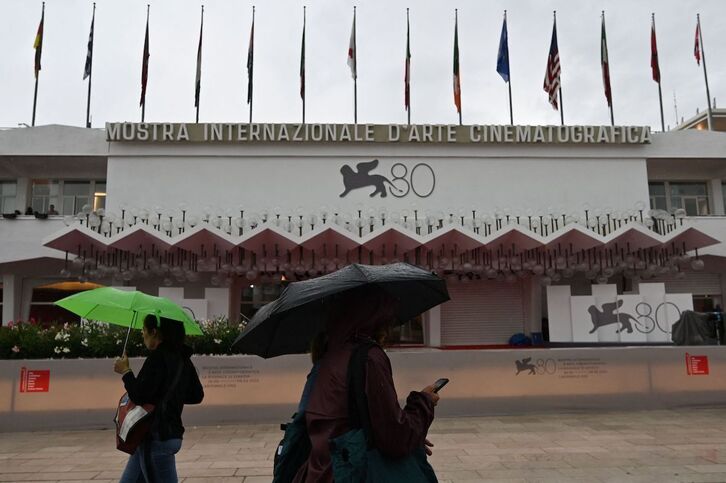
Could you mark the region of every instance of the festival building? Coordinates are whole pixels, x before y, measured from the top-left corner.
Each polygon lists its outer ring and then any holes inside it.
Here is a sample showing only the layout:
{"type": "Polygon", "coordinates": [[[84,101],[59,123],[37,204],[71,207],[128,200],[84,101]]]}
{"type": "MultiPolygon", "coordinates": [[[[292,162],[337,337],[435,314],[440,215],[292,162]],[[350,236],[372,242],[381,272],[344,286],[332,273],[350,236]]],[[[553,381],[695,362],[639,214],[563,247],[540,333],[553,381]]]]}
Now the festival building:
{"type": "Polygon", "coordinates": [[[2,321],[68,321],[73,316],[52,304],[62,296],[101,285],[134,288],[177,301],[200,320],[222,317],[241,323],[264,304],[276,298],[286,283],[323,275],[351,263],[382,264],[403,261],[434,271],[447,280],[452,300],[403,325],[392,337],[400,345],[457,348],[507,345],[514,334],[523,333],[538,343],[669,343],[671,327],[683,310],[720,311],[726,291],[726,133],[726,110],[713,111],[714,131],[706,130],[704,115],[687,121],[677,130],[656,133],[643,126],[575,126],[113,123],[99,129],[54,125],[0,130],[0,258],[2,321]]]}

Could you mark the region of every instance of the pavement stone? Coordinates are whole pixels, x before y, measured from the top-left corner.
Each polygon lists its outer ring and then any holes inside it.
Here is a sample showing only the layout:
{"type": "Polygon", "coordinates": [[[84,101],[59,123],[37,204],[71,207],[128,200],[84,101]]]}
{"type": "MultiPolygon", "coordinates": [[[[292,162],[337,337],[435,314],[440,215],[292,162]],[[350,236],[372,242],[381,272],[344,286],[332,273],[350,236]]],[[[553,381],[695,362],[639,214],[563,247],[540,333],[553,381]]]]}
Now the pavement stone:
{"type": "MultiPolygon", "coordinates": [[[[442,483],[486,482],[529,483],[627,483],[726,482],[726,425],[717,424],[726,420],[726,407],[679,410],[559,413],[510,416],[443,418],[434,421],[428,436],[435,446],[431,461],[442,483]]],[[[127,460],[126,455],[115,450],[113,436],[110,431],[63,431],[52,432],[0,433],[0,482],[27,482],[100,483],[117,481],[127,460]]],[[[278,424],[236,424],[226,426],[188,427],[182,450],[177,456],[177,465],[181,483],[258,483],[271,481],[273,455],[281,434],[278,424]]]]}

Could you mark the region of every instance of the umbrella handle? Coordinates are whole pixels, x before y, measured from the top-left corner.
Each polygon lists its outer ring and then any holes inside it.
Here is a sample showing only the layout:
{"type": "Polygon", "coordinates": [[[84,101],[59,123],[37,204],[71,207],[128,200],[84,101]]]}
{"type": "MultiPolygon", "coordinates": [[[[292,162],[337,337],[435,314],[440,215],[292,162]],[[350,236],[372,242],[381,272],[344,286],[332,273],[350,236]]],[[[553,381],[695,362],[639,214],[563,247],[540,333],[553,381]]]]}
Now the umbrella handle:
{"type": "Polygon", "coordinates": [[[135,323],[137,316],[137,312],[134,312],[133,319],[132,317],[132,322],[128,329],[123,348],[122,357],[125,353],[126,355],[126,350],[130,334],[130,332],[135,323]]]}

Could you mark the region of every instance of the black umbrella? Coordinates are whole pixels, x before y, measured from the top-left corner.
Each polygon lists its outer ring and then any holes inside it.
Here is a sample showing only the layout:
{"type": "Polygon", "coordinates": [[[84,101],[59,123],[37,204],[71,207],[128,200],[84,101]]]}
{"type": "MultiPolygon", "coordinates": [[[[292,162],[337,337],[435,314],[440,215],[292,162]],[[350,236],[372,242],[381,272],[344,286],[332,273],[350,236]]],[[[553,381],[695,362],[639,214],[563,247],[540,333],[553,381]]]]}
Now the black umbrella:
{"type": "Polygon", "coordinates": [[[311,339],[324,327],[330,308],[324,303],[332,296],[365,287],[375,286],[397,300],[395,316],[397,322],[402,323],[450,299],[444,280],[429,272],[406,263],[377,266],[353,264],[327,275],[304,281],[292,283],[285,288],[278,299],[262,307],[254,316],[233,344],[243,353],[254,354],[267,358],[285,354],[303,353],[309,351],[311,339]]]}

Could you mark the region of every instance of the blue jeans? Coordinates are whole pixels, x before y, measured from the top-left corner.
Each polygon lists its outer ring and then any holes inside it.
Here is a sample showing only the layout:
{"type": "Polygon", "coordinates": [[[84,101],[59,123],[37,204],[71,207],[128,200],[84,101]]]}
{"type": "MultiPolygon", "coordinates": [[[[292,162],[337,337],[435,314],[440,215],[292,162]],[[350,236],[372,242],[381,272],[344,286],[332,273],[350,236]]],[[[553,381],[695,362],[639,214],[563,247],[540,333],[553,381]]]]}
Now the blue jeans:
{"type": "Polygon", "coordinates": [[[178,480],[175,463],[175,454],[180,450],[182,443],[182,439],[171,439],[163,441],[152,439],[153,440],[143,442],[129,459],[120,480],[120,483],[176,483],[178,480]],[[146,445],[150,445],[150,468],[148,468],[146,460],[147,450],[146,445]],[[152,474],[147,474],[150,469],[152,474]]]}

